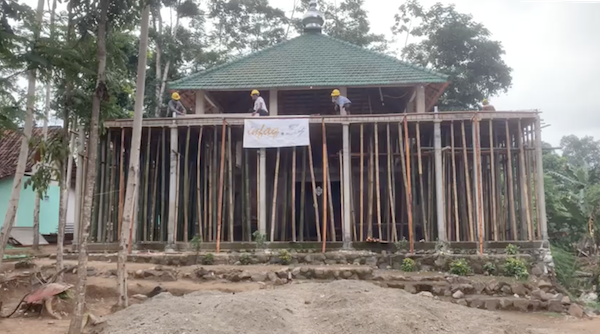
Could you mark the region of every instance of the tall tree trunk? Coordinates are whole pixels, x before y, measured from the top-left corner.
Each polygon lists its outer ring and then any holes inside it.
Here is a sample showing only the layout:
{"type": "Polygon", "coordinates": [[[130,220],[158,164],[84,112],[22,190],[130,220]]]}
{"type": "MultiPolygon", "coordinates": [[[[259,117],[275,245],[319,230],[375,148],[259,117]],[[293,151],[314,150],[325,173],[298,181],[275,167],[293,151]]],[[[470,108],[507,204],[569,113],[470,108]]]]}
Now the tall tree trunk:
{"type": "MultiPolygon", "coordinates": [[[[2,228],[0,232],[0,267],[1,267],[5,250],[15,218],[19,202],[23,176],[25,172],[29,150],[29,141],[32,134],[33,122],[33,111],[35,104],[36,70],[30,70],[28,77],[28,90],[25,122],[19,155],[16,170],[14,175],[12,191],[2,228]]],[[[37,25],[34,29],[34,39],[38,38],[40,33],[40,29],[43,17],[44,0],[38,0],[36,20],[37,25]]]]}
{"type": "Polygon", "coordinates": [[[88,154],[88,160],[87,179],[85,183],[85,192],[83,209],[82,230],[79,247],[78,270],[77,268],[78,279],[76,287],[76,304],[73,316],[70,323],[68,334],[78,334],[82,331],[87,275],[87,245],[89,234],[92,211],[93,195],[96,178],[96,165],[99,135],[98,133],[101,101],[108,99],[105,80],[106,74],[106,46],[107,14],[110,0],[101,0],[99,5],[100,7],[100,17],[98,27],[97,45],[98,73],[97,82],[92,102],[92,110],[90,126],[89,139],[87,150],[88,154]]]}
{"type": "MultiPolygon", "coordinates": [[[[59,216],[57,242],[57,249],[56,268],[57,272],[61,272],[64,267],[64,262],[63,258],[64,250],[64,239],[68,209],[68,202],[69,190],[71,183],[71,175],[73,160],[74,136],[70,135],[69,126],[69,119],[72,96],[73,86],[71,78],[71,74],[67,71],[66,80],[65,98],[63,120],[63,135],[62,142],[64,146],[68,146],[68,157],[65,157],[65,165],[61,171],[63,174],[66,170],[66,175],[62,174],[60,186],[60,193],[59,216]]],[[[67,46],[70,46],[73,28],[73,2],[69,0],[68,7],[68,12],[67,35],[66,40],[67,46]]],[[[62,274],[60,278],[62,281],[62,274]]]]}
{"type": "Polygon", "coordinates": [[[160,2],[157,2],[157,6],[154,10],[153,19],[154,29],[157,33],[155,40],[156,47],[155,54],[155,62],[156,66],[155,75],[155,103],[156,103],[154,115],[156,117],[160,117],[160,108],[162,103],[161,86],[162,71],[161,70],[161,55],[162,51],[160,38],[162,38],[162,17],[160,11],[161,9],[160,2]]]}
{"type": "Polygon", "coordinates": [[[129,169],[123,215],[123,224],[121,234],[117,268],[119,297],[118,306],[123,308],[128,306],[126,263],[131,234],[130,229],[132,228],[135,204],[135,198],[139,169],[140,150],[142,130],[142,120],[144,103],[145,83],[145,79],[147,60],[147,50],[150,6],[146,5],[142,14],[137,75],[136,96],[134,111],[133,131],[130,150],[129,169]]]}
{"type": "MultiPolygon", "coordinates": [[[[39,233],[40,199],[40,195],[36,190],[35,205],[34,203],[33,240],[33,249],[38,252],[39,249],[39,233]]],[[[46,84],[45,109],[45,117],[43,125],[43,138],[45,142],[47,140],[48,128],[48,120],[50,116],[50,109],[51,87],[51,80],[50,78],[46,84]]],[[[50,40],[52,40],[54,35],[54,14],[56,10],[56,5],[57,1],[54,0],[50,14],[50,40]]],[[[42,163],[45,163],[44,159],[42,157],[42,163]]]]}

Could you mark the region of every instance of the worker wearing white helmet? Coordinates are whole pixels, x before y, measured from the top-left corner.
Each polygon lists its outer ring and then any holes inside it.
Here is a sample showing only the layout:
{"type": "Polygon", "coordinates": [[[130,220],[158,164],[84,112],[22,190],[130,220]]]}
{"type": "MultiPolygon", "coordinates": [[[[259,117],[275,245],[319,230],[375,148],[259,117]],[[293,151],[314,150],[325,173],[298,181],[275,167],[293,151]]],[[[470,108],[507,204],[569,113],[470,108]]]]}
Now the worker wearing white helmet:
{"type": "Polygon", "coordinates": [[[254,101],[254,106],[255,107],[251,108],[252,116],[257,116],[255,115],[264,116],[269,116],[269,113],[266,105],[264,99],[260,96],[260,92],[258,90],[254,90],[251,92],[251,96],[254,101]]]}
{"type": "Polygon", "coordinates": [[[332,101],[335,105],[335,110],[340,112],[340,115],[349,115],[350,113],[351,101],[346,97],[341,95],[339,90],[338,89],[334,89],[331,94],[332,100],[332,101]]]}

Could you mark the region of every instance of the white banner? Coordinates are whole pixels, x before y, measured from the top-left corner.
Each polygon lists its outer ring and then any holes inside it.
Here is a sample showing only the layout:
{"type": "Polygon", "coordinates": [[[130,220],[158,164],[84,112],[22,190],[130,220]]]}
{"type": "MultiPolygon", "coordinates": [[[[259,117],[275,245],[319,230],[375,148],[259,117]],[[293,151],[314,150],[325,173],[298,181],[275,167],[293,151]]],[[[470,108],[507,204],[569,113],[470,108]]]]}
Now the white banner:
{"type": "Polygon", "coordinates": [[[308,119],[278,119],[258,118],[254,119],[246,119],[244,123],[244,133],[243,144],[244,148],[269,148],[284,147],[305,146],[309,146],[309,124],[308,119]]]}

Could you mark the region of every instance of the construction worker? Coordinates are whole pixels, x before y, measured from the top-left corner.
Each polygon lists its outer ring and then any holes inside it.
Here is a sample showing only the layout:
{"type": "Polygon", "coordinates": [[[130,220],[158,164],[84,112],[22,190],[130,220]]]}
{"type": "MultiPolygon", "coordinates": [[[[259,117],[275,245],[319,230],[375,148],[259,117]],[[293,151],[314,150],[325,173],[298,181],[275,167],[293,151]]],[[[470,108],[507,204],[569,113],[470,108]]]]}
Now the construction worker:
{"type": "Polygon", "coordinates": [[[186,110],[182,103],[180,101],[180,96],[177,92],[173,92],[171,96],[171,100],[168,103],[168,114],[170,117],[174,117],[171,115],[176,115],[175,117],[184,115],[186,114],[186,110]]]}
{"type": "Polygon", "coordinates": [[[254,107],[249,110],[252,112],[252,116],[256,116],[257,114],[260,116],[269,116],[269,113],[266,105],[264,99],[260,96],[260,92],[256,89],[251,91],[251,96],[254,101],[254,107]]]}
{"type": "Polygon", "coordinates": [[[487,111],[495,111],[495,110],[494,106],[490,105],[488,100],[486,97],[482,102],[483,105],[482,110],[487,111]]]}
{"type": "Polygon", "coordinates": [[[332,100],[332,101],[335,105],[335,110],[340,112],[340,115],[349,115],[350,113],[351,101],[346,97],[341,95],[339,90],[338,89],[334,89],[331,94],[332,100]]]}

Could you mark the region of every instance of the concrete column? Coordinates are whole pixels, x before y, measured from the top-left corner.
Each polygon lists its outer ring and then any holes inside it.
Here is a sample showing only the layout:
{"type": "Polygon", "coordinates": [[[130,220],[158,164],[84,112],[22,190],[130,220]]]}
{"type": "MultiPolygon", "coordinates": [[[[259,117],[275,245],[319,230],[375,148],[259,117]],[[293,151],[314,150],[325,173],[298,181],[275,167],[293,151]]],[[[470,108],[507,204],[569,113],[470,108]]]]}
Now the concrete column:
{"type": "Polygon", "coordinates": [[[173,249],[173,246],[175,242],[175,236],[174,234],[177,217],[177,207],[176,202],[178,178],[179,174],[178,165],[179,154],[178,153],[178,129],[175,124],[175,120],[173,120],[173,124],[170,129],[170,155],[169,186],[169,211],[167,225],[168,223],[167,244],[167,250],[173,249]]]}
{"type": "Polygon", "coordinates": [[[203,90],[199,90],[195,91],[195,114],[204,114],[206,113],[205,108],[205,91],[203,90]]]}
{"type": "Polygon", "coordinates": [[[258,153],[259,155],[259,205],[259,209],[258,230],[261,235],[266,235],[267,219],[266,191],[266,148],[261,148],[258,153]]]}
{"type": "Polygon", "coordinates": [[[272,88],[269,92],[269,106],[268,104],[269,111],[269,115],[274,115],[274,116],[278,115],[278,90],[272,88]]]}
{"type": "Polygon", "coordinates": [[[416,87],[416,112],[419,113],[425,113],[426,111],[425,89],[425,85],[420,85],[416,87]]]}
{"type": "Polygon", "coordinates": [[[479,225],[481,225],[481,232],[485,241],[485,224],[482,205],[482,188],[479,184],[480,180],[482,180],[481,169],[479,165],[480,140],[479,125],[478,123],[472,122],[472,130],[473,152],[473,164],[474,168],[473,177],[473,182],[475,198],[475,223],[477,234],[475,237],[478,242],[479,240],[479,225]]]}
{"type": "Polygon", "coordinates": [[[535,136],[536,164],[536,190],[537,208],[539,213],[540,221],[539,223],[541,228],[542,238],[544,242],[548,241],[548,234],[546,210],[543,167],[542,145],[541,136],[541,121],[539,116],[537,114],[535,124],[535,136]]]}
{"type": "MultiPolygon", "coordinates": [[[[436,207],[438,238],[441,241],[447,241],[444,211],[444,188],[442,178],[443,169],[442,164],[441,125],[441,120],[437,118],[434,121],[434,146],[435,156],[434,163],[435,167],[436,207]]],[[[437,106],[435,111],[437,114],[437,106]]]]}
{"type": "Polygon", "coordinates": [[[343,246],[345,250],[351,248],[352,241],[351,212],[351,197],[350,188],[351,176],[350,163],[351,165],[350,153],[349,124],[343,124],[343,146],[342,150],[343,158],[343,212],[344,216],[343,223],[343,246]]]}

